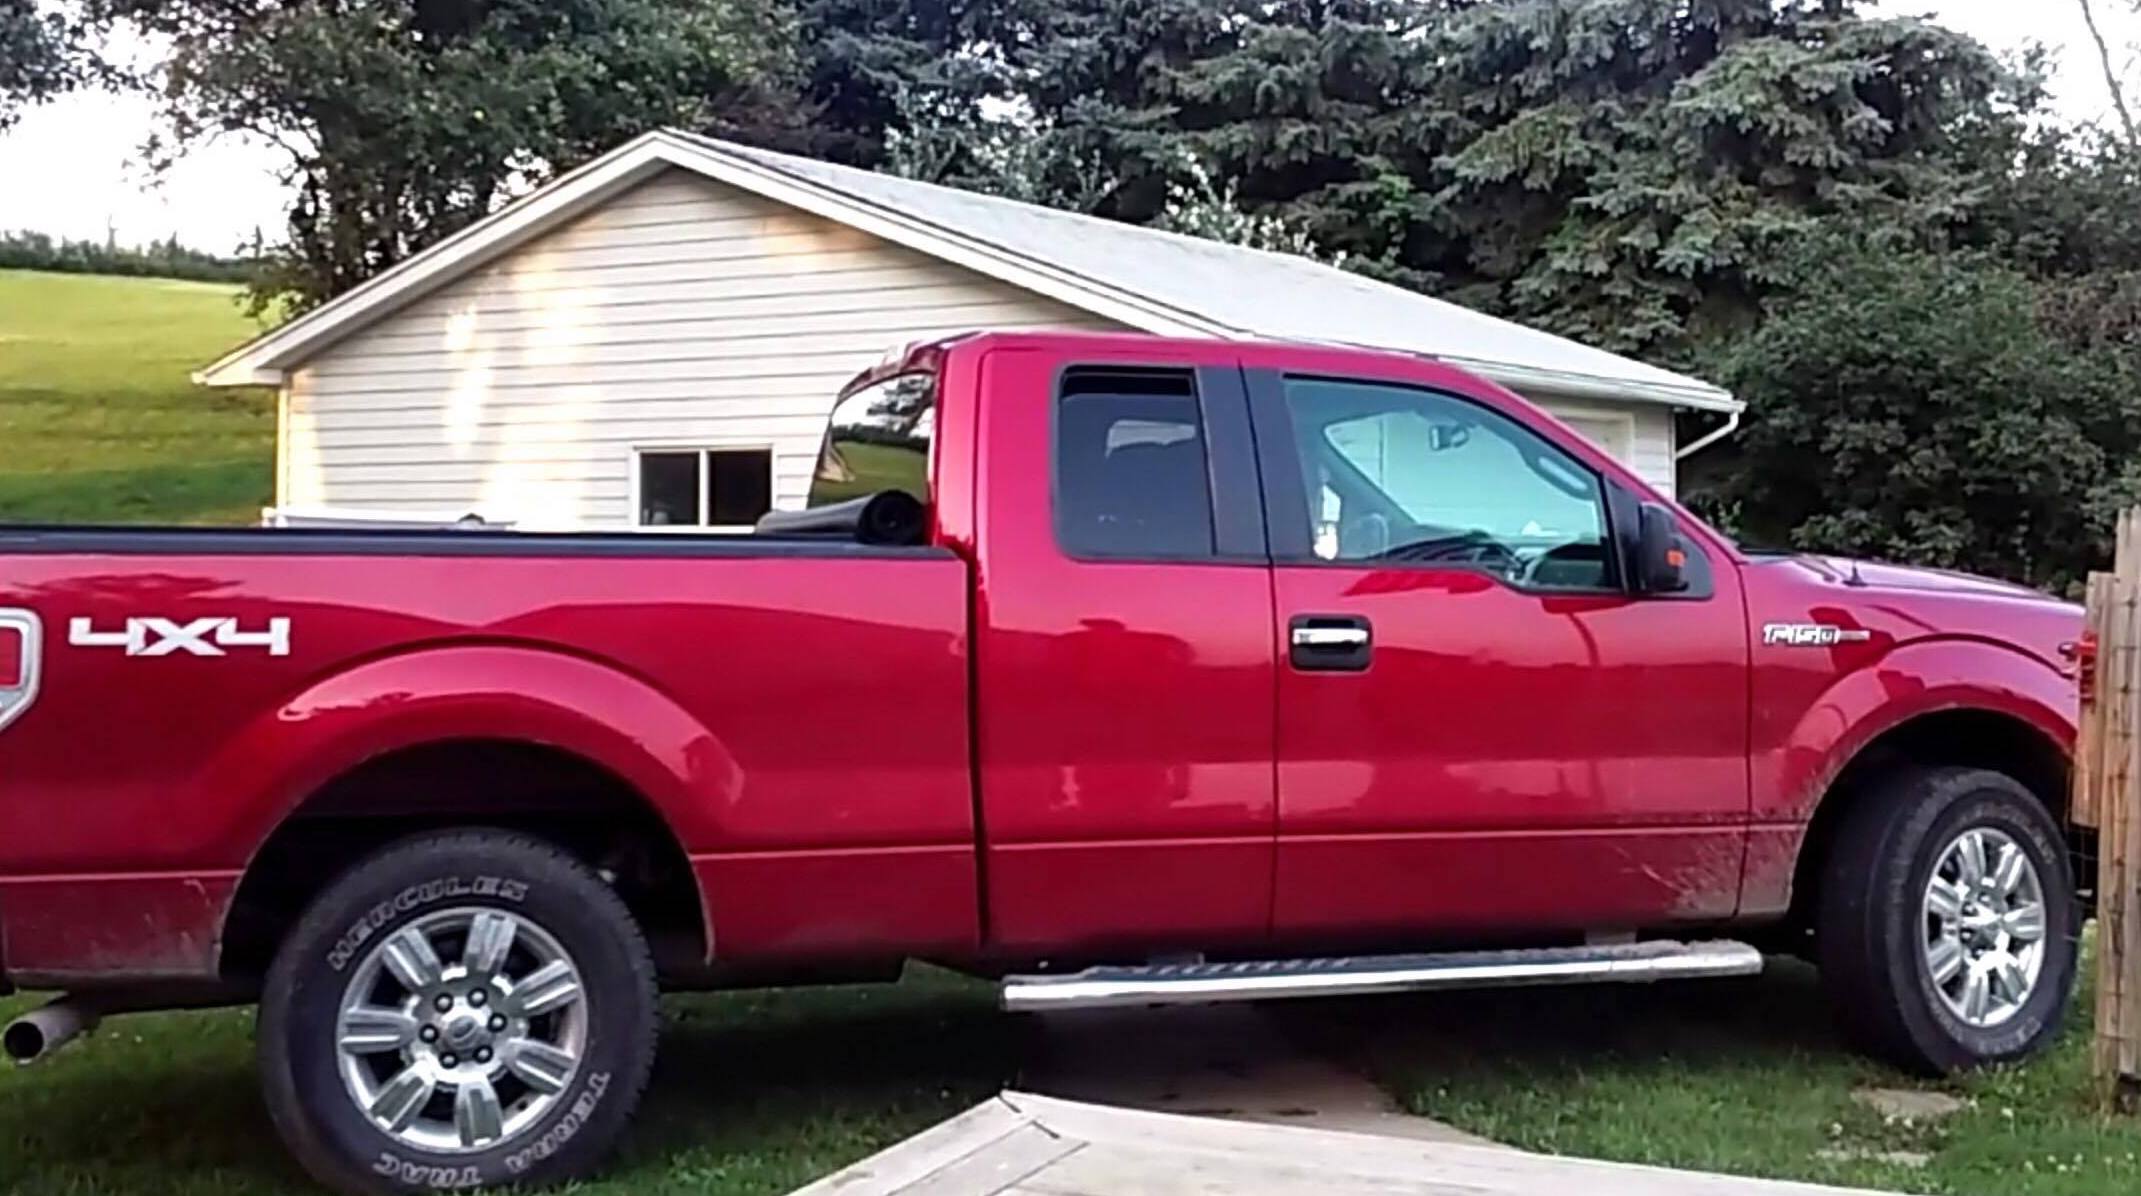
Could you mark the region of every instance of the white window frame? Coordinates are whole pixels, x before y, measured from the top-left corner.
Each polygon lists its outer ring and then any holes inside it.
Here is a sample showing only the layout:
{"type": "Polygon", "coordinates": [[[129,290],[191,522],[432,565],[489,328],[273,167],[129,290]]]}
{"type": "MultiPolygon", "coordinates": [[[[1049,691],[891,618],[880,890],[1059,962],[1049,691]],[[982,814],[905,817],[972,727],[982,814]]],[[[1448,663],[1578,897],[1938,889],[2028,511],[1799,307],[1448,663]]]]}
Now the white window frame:
{"type": "Polygon", "coordinates": [[[768,496],[769,510],[777,509],[778,480],[781,452],[777,446],[764,440],[706,442],[702,440],[637,443],[631,446],[627,459],[630,492],[628,514],[629,526],[633,531],[654,534],[712,534],[741,535],[755,532],[755,526],[730,524],[668,525],[647,525],[640,522],[642,510],[642,457],[649,454],[697,453],[702,459],[699,481],[701,506],[706,502],[705,488],[707,476],[704,458],[706,454],[726,452],[765,452],[769,457],[768,496]]]}

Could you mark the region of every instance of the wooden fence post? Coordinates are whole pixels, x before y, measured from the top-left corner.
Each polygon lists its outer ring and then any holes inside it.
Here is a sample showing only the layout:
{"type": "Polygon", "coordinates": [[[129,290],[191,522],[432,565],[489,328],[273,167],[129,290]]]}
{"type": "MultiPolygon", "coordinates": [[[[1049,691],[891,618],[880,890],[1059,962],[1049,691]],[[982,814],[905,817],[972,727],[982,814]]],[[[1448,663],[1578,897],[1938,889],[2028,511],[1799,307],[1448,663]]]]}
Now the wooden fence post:
{"type": "Polygon", "coordinates": [[[2141,676],[2141,509],[2126,512],[2120,519],[2115,573],[2089,577],[2087,624],[2097,650],[2094,684],[2084,698],[2074,774],[2072,817],[2077,824],[2097,828],[2099,839],[2095,1072],[2107,1096],[2125,1106],[2141,1093],[2141,908],[2136,867],[2141,864],[2141,676]]]}
{"type": "MultiPolygon", "coordinates": [[[[2091,660],[2081,664],[2095,674],[2084,682],[2069,808],[2069,820],[2079,827],[2094,829],[2101,827],[2102,781],[2106,765],[2103,694],[2095,685],[2103,673],[2091,660]]],[[[2107,625],[2116,600],[2116,575],[2098,572],[2088,575],[2085,605],[2085,642],[2100,651],[2111,638],[2107,625]]],[[[2096,877],[2077,877],[2078,883],[2093,884],[2096,877]]]]}

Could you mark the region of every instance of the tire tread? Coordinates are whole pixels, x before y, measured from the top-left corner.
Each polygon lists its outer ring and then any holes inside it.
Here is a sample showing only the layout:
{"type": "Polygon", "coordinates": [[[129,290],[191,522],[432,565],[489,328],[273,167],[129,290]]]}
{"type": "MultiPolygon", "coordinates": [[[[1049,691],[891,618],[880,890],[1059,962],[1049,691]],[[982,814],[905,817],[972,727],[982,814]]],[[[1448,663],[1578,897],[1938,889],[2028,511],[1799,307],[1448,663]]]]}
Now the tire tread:
{"type": "MultiPolygon", "coordinates": [[[[420,834],[386,845],[344,871],[316,897],[281,944],[264,980],[257,1036],[263,1087],[273,1122],[294,1156],[313,1178],[338,1191],[364,1196],[386,1191],[424,1191],[382,1181],[337,1152],[300,1111],[300,1097],[289,1065],[287,1021],[290,1005],[318,944],[333,939],[348,894],[372,886],[380,876],[410,876],[436,872],[447,859],[464,863],[471,857],[513,857],[515,867],[533,873],[573,878],[576,895],[594,904],[597,917],[612,927],[627,958],[631,984],[651,1009],[659,992],[651,949],[622,899],[575,855],[542,838],[505,829],[462,828],[420,834]]],[[[632,1046],[633,1056],[622,1070],[632,1078],[627,1089],[612,1089],[604,1099],[636,1110],[649,1082],[659,1038],[652,1023],[632,1046]]],[[[532,1181],[543,1185],[575,1177],[608,1153],[610,1142],[577,1152],[574,1164],[532,1181]]]]}
{"type": "MultiPolygon", "coordinates": [[[[1902,954],[1920,949],[1916,942],[1898,941],[1894,932],[1899,910],[1915,908],[1918,897],[1910,890],[1925,844],[1942,819],[1961,802],[1991,798],[2059,843],[2058,825],[2039,800],[2013,778],[1991,770],[1946,766],[1907,766],[1872,781],[1873,790],[1844,815],[1825,861],[1816,917],[1817,951],[1822,983],[1840,1030],[1852,1046],[1918,1075],[1943,1075],[1969,1066],[2021,1057],[2056,1036],[2065,993],[2041,1031],[2022,1047],[1985,1058],[1942,1029],[1937,1016],[1913,1004],[1925,1000],[1917,987],[1916,956],[1899,965],[1902,954]],[[1908,991],[1899,967],[1908,972],[1908,991]]],[[[2064,901],[2074,910],[2073,886],[2063,849],[2051,862],[2054,875],[2044,877],[2048,901],[2064,901]]],[[[2077,946],[2069,939],[2065,955],[2048,965],[2068,969],[2064,981],[2055,975],[2049,982],[2071,984],[2077,946]]],[[[2077,927],[2073,912],[2054,926],[2077,927]]]]}

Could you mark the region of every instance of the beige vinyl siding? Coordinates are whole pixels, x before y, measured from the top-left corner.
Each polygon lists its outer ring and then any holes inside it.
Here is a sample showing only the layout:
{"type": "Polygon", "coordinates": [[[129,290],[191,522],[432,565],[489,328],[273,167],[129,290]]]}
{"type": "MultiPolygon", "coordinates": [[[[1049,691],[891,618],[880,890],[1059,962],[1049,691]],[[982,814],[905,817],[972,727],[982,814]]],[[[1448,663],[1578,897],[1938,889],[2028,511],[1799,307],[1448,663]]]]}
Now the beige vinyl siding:
{"type": "Polygon", "coordinates": [[[1635,410],[1638,433],[1632,465],[1638,473],[1667,496],[1677,496],[1677,434],[1672,410],[1661,406],[1650,406],[1635,410]]]}
{"type": "Polygon", "coordinates": [[[1591,402],[1564,402],[1551,397],[1539,398],[1540,405],[1601,445],[1654,487],[1669,496],[1676,494],[1675,429],[1670,408],[1651,404],[1629,404],[1618,407],[1591,402]]]}
{"type": "Polygon", "coordinates": [[[1114,328],[1109,321],[827,221],[683,172],[671,171],[349,337],[293,374],[285,396],[280,502],[287,506],[381,509],[452,515],[473,511],[533,528],[630,527],[634,451],[650,448],[768,447],[773,451],[774,502],[788,508],[804,500],[824,418],[839,386],[895,345],[977,328],[1114,328]]]}

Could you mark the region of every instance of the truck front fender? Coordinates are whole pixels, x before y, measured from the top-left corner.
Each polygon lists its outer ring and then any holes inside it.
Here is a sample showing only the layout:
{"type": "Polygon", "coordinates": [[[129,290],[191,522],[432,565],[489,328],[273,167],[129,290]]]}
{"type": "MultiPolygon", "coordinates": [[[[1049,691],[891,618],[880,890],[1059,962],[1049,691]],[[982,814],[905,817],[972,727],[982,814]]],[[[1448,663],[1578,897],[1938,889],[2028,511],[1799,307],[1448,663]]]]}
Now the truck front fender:
{"type": "MultiPolygon", "coordinates": [[[[2021,739],[2070,758],[2075,742],[2078,699],[2073,676],[2038,657],[1994,641],[1957,637],[1915,641],[1886,653],[1870,665],[1841,675],[1788,718],[1757,732],[1752,754],[1753,819],[1742,889],[1741,914],[1762,917],[1789,909],[1811,828],[1824,811],[1841,774],[1884,738],[1936,716],[1967,712],[1993,717],[2021,734],[1954,744],[1955,761],[1987,764],[2007,744],[2021,739]]],[[[1763,694],[1758,684],[1755,695],[1757,728],[1763,727],[1763,694]]]]}
{"type": "Polygon", "coordinates": [[[1881,736],[1919,717],[1948,710],[1976,710],[2004,716],[2036,730],[2064,752],[2071,753],[2076,735],[2077,701],[2074,677],[2019,649],[1980,639],[1946,638],[1915,641],[1884,654],[1877,663],[1841,675],[1804,708],[1782,738],[1754,745],[1756,821],[1807,822],[1841,770],[1881,736]]]}

